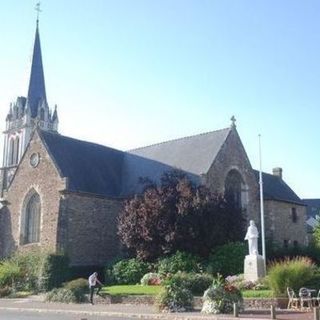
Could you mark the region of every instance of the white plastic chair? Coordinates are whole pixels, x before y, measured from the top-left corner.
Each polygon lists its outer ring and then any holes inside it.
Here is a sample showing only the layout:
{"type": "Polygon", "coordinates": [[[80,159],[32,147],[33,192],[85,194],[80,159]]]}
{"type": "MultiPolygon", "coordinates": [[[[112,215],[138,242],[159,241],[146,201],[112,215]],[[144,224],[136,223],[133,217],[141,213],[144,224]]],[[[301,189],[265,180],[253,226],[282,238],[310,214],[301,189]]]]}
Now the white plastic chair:
{"type": "Polygon", "coordinates": [[[289,300],[288,303],[287,309],[294,308],[296,309],[299,308],[299,304],[300,300],[296,295],[293,289],[288,287],[287,290],[289,300]]]}
{"type": "Polygon", "coordinates": [[[302,287],[304,288],[300,288],[299,293],[300,301],[300,305],[301,309],[305,308],[305,304],[308,309],[312,309],[313,304],[312,303],[311,291],[306,288],[302,287]]]}
{"type": "Polygon", "coordinates": [[[312,297],[313,306],[320,306],[320,288],[319,290],[316,297],[312,297]]]}

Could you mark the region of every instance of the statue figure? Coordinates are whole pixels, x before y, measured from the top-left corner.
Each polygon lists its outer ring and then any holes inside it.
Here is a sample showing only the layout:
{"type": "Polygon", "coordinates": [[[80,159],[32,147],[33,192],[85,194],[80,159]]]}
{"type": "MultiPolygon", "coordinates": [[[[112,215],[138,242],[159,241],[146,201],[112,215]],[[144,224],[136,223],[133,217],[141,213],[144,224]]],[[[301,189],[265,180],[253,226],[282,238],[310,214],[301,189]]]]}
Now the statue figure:
{"type": "Polygon", "coordinates": [[[258,255],[258,241],[259,233],[254,221],[252,220],[250,220],[250,224],[247,230],[247,232],[245,236],[245,240],[248,240],[249,251],[249,255],[258,255]]]}

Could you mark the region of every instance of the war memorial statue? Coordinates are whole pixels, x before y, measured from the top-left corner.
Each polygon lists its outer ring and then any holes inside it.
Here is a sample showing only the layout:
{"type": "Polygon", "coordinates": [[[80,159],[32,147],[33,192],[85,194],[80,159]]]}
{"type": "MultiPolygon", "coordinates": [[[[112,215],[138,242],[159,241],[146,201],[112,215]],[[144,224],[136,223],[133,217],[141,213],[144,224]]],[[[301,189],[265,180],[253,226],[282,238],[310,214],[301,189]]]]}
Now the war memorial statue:
{"type": "Polygon", "coordinates": [[[255,281],[260,278],[265,276],[265,265],[264,258],[259,254],[258,249],[258,243],[259,233],[254,221],[250,219],[249,227],[247,228],[247,232],[245,236],[245,240],[248,240],[249,254],[250,255],[246,255],[244,263],[244,276],[245,280],[250,281],[255,281]]]}

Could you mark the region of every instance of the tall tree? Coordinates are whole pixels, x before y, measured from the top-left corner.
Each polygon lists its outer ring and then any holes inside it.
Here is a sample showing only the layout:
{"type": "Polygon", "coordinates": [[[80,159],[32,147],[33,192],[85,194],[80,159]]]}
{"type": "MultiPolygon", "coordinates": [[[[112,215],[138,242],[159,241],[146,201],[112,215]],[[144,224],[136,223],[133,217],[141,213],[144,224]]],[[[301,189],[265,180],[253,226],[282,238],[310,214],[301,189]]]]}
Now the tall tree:
{"type": "Polygon", "coordinates": [[[207,256],[213,247],[232,241],[243,239],[244,229],[244,220],[240,211],[236,209],[220,195],[214,194],[206,187],[194,185],[184,174],[177,170],[168,172],[163,175],[159,186],[149,183],[142,195],[137,195],[132,199],[126,202],[118,222],[118,233],[122,242],[128,249],[133,250],[138,257],[147,260],[152,260],[164,254],[173,253],[178,250],[190,252],[203,256],[207,256]]]}

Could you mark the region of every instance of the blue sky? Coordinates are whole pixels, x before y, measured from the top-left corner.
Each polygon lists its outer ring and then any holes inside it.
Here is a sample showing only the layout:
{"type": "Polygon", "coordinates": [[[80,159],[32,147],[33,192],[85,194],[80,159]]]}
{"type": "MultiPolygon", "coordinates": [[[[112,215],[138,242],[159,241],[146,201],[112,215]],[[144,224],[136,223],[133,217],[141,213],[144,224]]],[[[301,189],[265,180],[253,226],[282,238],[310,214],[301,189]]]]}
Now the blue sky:
{"type": "MultiPolygon", "coordinates": [[[[48,101],[52,109],[57,103],[60,123],[59,130],[62,134],[107,145],[123,150],[181,137],[228,127],[233,114],[237,119],[237,128],[253,167],[259,168],[258,134],[262,134],[262,159],[263,171],[271,173],[273,167],[279,166],[283,168],[285,180],[300,197],[320,198],[319,182],[320,134],[319,117],[320,85],[320,2],[315,0],[250,0],[163,0],[159,1],[141,0],[102,0],[76,1],[49,0],[41,2],[40,33],[48,101]]],[[[0,129],[4,129],[5,117],[11,102],[19,95],[26,95],[30,68],[36,20],[35,1],[0,1],[0,129]]]]}

